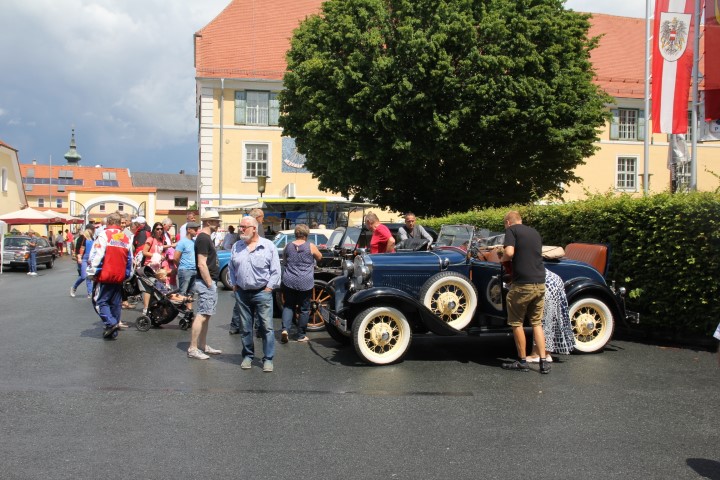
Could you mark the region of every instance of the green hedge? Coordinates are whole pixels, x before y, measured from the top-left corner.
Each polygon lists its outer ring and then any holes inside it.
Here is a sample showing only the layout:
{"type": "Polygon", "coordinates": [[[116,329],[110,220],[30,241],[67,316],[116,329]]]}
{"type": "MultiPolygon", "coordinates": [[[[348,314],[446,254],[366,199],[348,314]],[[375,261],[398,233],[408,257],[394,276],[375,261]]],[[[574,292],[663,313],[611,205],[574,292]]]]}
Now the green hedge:
{"type": "Polygon", "coordinates": [[[496,231],[503,231],[503,216],[513,208],[521,213],[524,223],[534,227],[540,232],[546,245],[565,245],[572,242],[606,243],[610,245],[610,265],[607,279],[628,288],[627,308],[641,313],[641,329],[656,329],[685,334],[712,334],[720,319],[720,299],[718,284],[720,280],[720,193],[692,193],[688,194],[661,194],[638,198],[623,196],[600,195],[581,201],[555,205],[521,205],[459,213],[437,218],[424,219],[422,223],[437,229],[443,224],[464,223],[496,231]]]}

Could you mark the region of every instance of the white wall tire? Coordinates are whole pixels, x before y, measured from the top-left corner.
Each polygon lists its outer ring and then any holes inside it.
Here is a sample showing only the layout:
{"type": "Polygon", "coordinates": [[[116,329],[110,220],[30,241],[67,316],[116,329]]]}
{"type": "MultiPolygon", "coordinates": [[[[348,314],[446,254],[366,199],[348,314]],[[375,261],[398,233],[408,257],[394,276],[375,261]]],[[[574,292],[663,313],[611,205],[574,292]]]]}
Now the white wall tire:
{"type": "Polygon", "coordinates": [[[478,305],[478,295],[475,287],[467,277],[455,272],[446,271],[437,274],[427,280],[420,291],[420,301],[434,314],[456,330],[461,330],[469,325],[472,320],[478,305]]]}
{"type": "Polygon", "coordinates": [[[409,323],[403,313],[392,307],[381,306],[369,308],[361,312],[354,320],[352,330],[355,349],[362,360],[368,363],[378,365],[385,365],[400,361],[407,351],[411,341],[412,333],[409,323]]]}
{"type": "Polygon", "coordinates": [[[570,320],[576,343],[575,347],[577,351],[588,353],[596,352],[602,350],[612,337],[615,324],[614,318],[612,312],[605,302],[599,299],[592,297],[585,297],[573,301],[569,308],[569,312],[570,320]]]}

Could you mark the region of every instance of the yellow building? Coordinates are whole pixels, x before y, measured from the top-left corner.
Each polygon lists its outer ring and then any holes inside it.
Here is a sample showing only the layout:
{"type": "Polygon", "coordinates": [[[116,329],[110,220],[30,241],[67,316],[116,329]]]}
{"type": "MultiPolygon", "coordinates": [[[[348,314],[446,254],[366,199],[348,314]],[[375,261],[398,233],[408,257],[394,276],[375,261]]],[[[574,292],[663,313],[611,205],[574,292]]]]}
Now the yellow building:
{"type": "Polygon", "coordinates": [[[28,202],[23,187],[17,150],[0,140],[0,215],[18,210],[28,206],[28,202]]]}
{"type": "MultiPolygon", "coordinates": [[[[199,187],[202,208],[251,202],[258,199],[258,178],[268,176],[263,196],[274,198],[310,198],[320,196],[337,200],[334,194],[317,190],[318,183],[303,167],[304,158],[295,151],[293,139],[284,137],[278,125],[279,109],[277,94],[283,87],[282,80],[286,67],[285,56],[293,30],[307,16],[320,10],[321,0],[281,0],[259,4],[250,0],[233,0],[214,20],[195,34],[195,58],[199,139],[199,187]]],[[[668,168],[668,135],[651,135],[647,162],[644,155],[644,129],[648,115],[644,107],[645,19],[593,14],[590,36],[602,36],[592,58],[596,83],[615,99],[607,106],[614,118],[603,130],[597,143],[598,152],[575,170],[580,182],[564,186],[564,200],[578,200],[595,193],[626,193],[643,195],[642,179],[648,163],[649,192],[667,191],[671,189],[671,174],[668,168]]],[[[697,190],[715,190],[720,184],[715,174],[720,174],[720,142],[709,142],[698,145],[697,190]]],[[[689,179],[689,166],[685,163],[678,176],[682,182],[689,179]]]]}

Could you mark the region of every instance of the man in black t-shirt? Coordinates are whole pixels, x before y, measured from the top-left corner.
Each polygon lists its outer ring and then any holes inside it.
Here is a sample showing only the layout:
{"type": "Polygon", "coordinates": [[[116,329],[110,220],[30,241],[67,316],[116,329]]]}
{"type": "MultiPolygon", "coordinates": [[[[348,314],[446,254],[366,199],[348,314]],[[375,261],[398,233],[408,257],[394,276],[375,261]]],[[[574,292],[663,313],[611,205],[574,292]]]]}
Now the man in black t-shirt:
{"type": "Polygon", "coordinates": [[[512,283],[506,299],[508,315],[508,323],[512,328],[519,360],[511,363],[503,363],[502,368],[512,370],[529,371],[526,356],[526,341],[523,325],[525,318],[528,318],[532,326],[534,341],[540,355],[540,373],[547,374],[551,370],[546,360],[545,339],[542,324],[545,289],[545,270],[542,257],[542,239],[538,232],[531,227],[522,224],[522,220],[518,212],[511,211],[504,217],[505,229],[505,239],[502,261],[512,261],[512,283]]]}
{"type": "Polygon", "coordinates": [[[198,295],[198,300],[196,304],[196,317],[193,322],[192,326],[190,346],[187,353],[188,357],[204,360],[209,358],[209,354],[217,355],[223,352],[207,345],[206,340],[210,317],[215,314],[217,301],[217,287],[216,283],[219,277],[219,270],[216,250],[211,235],[217,231],[221,223],[219,214],[215,211],[205,211],[201,217],[203,227],[195,238],[195,255],[197,274],[194,288],[198,295]]]}

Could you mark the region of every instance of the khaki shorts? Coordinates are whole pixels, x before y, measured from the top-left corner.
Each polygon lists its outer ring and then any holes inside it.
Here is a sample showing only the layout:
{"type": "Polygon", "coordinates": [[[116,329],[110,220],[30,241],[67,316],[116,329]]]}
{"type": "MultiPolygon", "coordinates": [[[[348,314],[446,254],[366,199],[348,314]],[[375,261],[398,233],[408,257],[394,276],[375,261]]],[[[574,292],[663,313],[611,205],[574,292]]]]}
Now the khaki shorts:
{"type": "Polygon", "coordinates": [[[542,325],[545,290],[545,283],[539,283],[537,284],[513,284],[507,295],[506,299],[508,315],[508,324],[512,326],[522,326],[526,317],[528,318],[531,325],[536,326],[542,325]]]}

